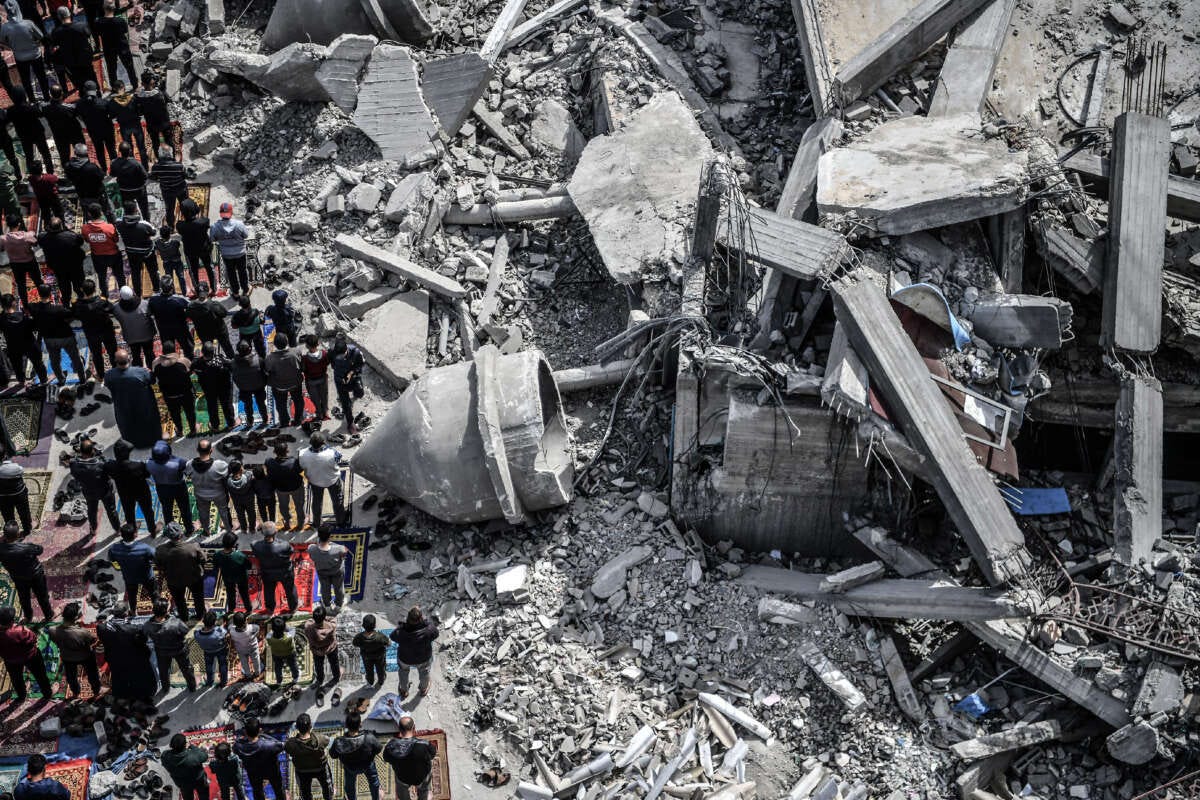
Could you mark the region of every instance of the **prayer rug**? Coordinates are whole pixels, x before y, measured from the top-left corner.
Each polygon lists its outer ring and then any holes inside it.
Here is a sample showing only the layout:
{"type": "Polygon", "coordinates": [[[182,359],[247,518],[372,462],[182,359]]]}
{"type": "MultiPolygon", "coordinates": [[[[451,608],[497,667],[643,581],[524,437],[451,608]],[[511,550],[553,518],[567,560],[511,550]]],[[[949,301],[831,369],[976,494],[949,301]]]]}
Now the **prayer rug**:
{"type": "Polygon", "coordinates": [[[53,442],[53,434],[55,418],[55,404],[42,402],[41,419],[37,443],[31,453],[27,456],[18,456],[13,459],[28,471],[34,469],[44,470],[49,464],[51,447],[53,442]]]}
{"type": "Polygon", "coordinates": [[[27,756],[33,753],[53,753],[56,749],[56,739],[43,739],[39,734],[39,726],[46,719],[57,716],[62,706],[60,702],[43,703],[31,696],[24,703],[4,706],[5,723],[0,729],[0,757],[17,756],[27,756]]]}
{"type": "Polygon", "coordinates": [[[42,401],[28,398],[13,398],[0,400],[0,415],[2,415],[17,455],[29,455],[37,445],[41,428],[43,405],[42,401]]]}
{"type": "Polygon", "coordinates": [[[184,732],[188,744],[205,750],[209,754],[210,762],[205,767],[209,785],[209,800],[219,800],[220,796],[219,788],[216,778],[211,769],[211,763],[215,758],[214,750],[216,745],[222,742],[228,742],[231,747],[236,737],[234,725],[230,725],[193,730],[184,732]]]}
{"type": "MultiPolygon", "coordinates": [[[[310,614],[313,607],[312,585],[315,578],[315,571],[312,564],[306,557],[295,562],[295,583],[299,608],[291,609],[293,613],[310,614]]],[[[250,551],[243,551],[250,559],[252,567],[249,576],[250,592],[255,614],[266,614],[262,582],[257,560],[250,551]]],[[[206,593],[211,579],[212,583],[211,605],[227,609],[230,598],[226,596],[224,582],[220,580],[218,572],[210,566],[206,576],[206,593]]],[[[276,610],[287,608],[286,595],[281,585],[276,587],[276,610]]],[[[212,555],[219,551],[220,547],[206,547],[206,562],[211,565],[212,561],[212,555]]]]}
{"type": "Polygon", "coordinates": [[[75,759],[48,764],[46,768],[46,776],[58,780],[70,791],[71,800],[89,800],[87,792],[92,760],[87,758],[75,759]]]}
{"type": "MultiPolygon", "coordinates": [[[[38,646],[43,655],[53,692],[52,699],[64,699],[68,688],[63,677],[61,658],[57,647],[49,638],[47,625],[36,628],[38,636],[38,646]]],[[[26,689],[30,697],[41,698],[42,694],[32,674],[27,670],[25,674],[26,689]]],[[[4,695],[12,689],[11,679],[6,669],[0,663],[0,696],[4,695]]],[[[79,675],[81,690],[81,698],[88,699],[94,696],[87,678],[80,670],[79,675]]],[[[102,668],[101,673],[102,687],[111,685],[108,672],[102,668]]],[[[85,626],[95,632],[95,624],[85,626]]]]}
{"type": "MultiPolygon", "coordinates": [[[[365,594],[365,578],[369,551],[368,547],[370,540],[370,528],[362,527],[334,531],[331,540],[335,543],[344,545],[349,551],[345,566],[345,574],[343,583],[347,597],[353,601],[361,601],[365,594]]],[[[319,582],[314,572],[311,593],[311,600],[314,605],[320,602],[319,582]]],[[[297,546],[306,550],[310,545],[297,546]]]]}
{"type": "MultiPolygon", "coordinates": [[[[302,633],[296,624],[295,636],[297,649],[297,665],[299,669],[299,678],[297,682],[302,685],[311,684],[314,674],[311,654],[302,633]]],[[[199,684],[203,684],[206,678],[205,673],[203,651],[191,635],[188,640],[188,654],[199,684]]],[[[230,685],[243,678],[239,659],[231,649],[229,655],[229,668],[228,681],[230,685]]],[[[269,684],[274,683],[273,660],[268,648],[264,646],[264,668],[266,676],[265,680],[269,684]]],[[[175,666],[172,671],[171,682],[172,687],[185,687],[186,681],[175,666]]],[[[283,683],[291,682],[291,674],[285,665],[283,673],[283,683]]],[[[219,674],[216,674],[213,681],[219,681],[219,674]]]]}

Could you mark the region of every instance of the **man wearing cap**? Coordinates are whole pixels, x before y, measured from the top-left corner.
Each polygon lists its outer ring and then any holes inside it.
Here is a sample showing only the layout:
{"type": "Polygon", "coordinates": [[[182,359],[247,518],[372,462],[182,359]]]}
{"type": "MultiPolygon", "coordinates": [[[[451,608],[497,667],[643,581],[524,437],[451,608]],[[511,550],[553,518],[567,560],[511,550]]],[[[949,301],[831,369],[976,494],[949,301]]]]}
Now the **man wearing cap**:
{"type": "Polygon", "coordinates": [[[195,541],[184,541],[185,532],[182,526],[173,521],[166,524],[165,531],[168,541],[156,549],[155,557],[157,568],[168,588],[180,619],[186,622],[188,617],[186,592],[191,592],[196,618],[202,618],[205,612],[204,593],[204,554],[195,541]]]}
{"type": "MultiPolygon", "coordinates": [[[[109,111],[107,100],[100,96],[97,84],[93,81],[87,81],[76,105],[76,112],[82,121],[95,148],[98,162],[103,171],[107,169],[106,155],[115,159],[117,152],[113,120],[109,111]]],[[[83,155],[87,157],[87,151],[85,147],[83,155]]]]}
{"type": "Polygon", "coordinates": [[[129,351],[119,348],[113,356],[114,366],[104,374],[104,384],[111,394],[116,423],[122,437],[138,448],[149,447],[162,438],[160,415],[153,390],[153,378],[149,370],[140,366],[132,366],[129,351]]]}
{"type": "Polygon", "coordinates": [[[249,236],[249,230],[241,220],[234,218],[232,202],[221,203],[219,214],[221,218],[212,224],[210,238],[218,244],[222,260],[226,268],[226,277],[233,295],[249,294],[250,288],[246,262],[246,242],[249,236]]]}
{"type": "Polygon", "coordinates": [[[174,159],[172,147],[165,145],[158,148],[157,160],[150,171],[150,177],[158,182],[166,209],[166,225],[173,228],[175,224],[177,205],[187,198],[187,178],[184,166],[174,159]]]}
{"type": "Polygon", "coordinates": [[[173,280],[170,276],[163,276],[160,281],[160,292],[148,300],[149,310],[154,319],[162,341],[175,341],[179,346],[180,352],[190,360],[194,358],[194,338],[189,328],[187,314],[188,300],[184,297],[176,293],[173,280]]]}
{"type": "Polygon", "coordinates": [[[149,312],[147,300],[136,295],[130,286],[121,286],[119,294],[119,299],[113,308],[113,313],[120,325],[122,337],[128,349],[132,351],[132,362],[140,367],[149,367],[154,358],[153,346],[156,330],[153,318],[149,312]]]}

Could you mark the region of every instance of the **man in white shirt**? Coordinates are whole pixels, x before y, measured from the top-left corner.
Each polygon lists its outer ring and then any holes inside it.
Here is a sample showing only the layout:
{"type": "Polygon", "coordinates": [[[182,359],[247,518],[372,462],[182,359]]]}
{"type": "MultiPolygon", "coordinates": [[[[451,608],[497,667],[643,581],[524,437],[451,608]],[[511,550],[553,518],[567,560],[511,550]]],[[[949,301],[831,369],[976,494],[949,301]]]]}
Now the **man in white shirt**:
{"type": "Polygon", "coordinates": [[[339,526],[344,525],[346,516],[343,493],[340,481],[341,477],[338,463],[342,456],[335,448],[327,447],[324,433],[318,431],[311,434],[309,447],[301,449],[298,456],[300,466],[309,483],[311,495],[312,523],[317,526],[321,524],[324,494],[327,489],[330,495],[336,521],[339,526]]]}

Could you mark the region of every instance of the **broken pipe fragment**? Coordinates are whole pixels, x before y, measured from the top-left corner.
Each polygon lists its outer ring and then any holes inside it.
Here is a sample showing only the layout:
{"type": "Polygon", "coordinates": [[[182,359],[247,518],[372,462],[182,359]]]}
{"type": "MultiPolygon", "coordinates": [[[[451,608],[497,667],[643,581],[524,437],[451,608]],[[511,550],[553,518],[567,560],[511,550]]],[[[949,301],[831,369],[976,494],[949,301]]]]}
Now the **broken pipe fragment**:
{"type": "Polygon", "coordinates": [[[571,500],[573,467],[560,397],[548,363],[537,350],[501,356],[493,346],[484,346],[474,360],[434,369],[412,382],[351,460],[352,470],[439,519],[456,524],[503,518],[514,524],[525,521],[526,513],[563,505],[571,500]]]}

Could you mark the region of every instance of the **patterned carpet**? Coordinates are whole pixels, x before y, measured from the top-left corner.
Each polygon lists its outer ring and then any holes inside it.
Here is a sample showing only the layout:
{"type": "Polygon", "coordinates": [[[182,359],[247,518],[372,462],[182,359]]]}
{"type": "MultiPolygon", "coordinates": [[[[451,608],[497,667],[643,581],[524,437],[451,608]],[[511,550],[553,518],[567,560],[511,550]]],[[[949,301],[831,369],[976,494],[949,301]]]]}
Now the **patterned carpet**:
{"type": "Polygon", "coordinates": [[[25,398],[0,399],[0,415],[2,415],[17,454],[26,455],[31,453],[37,445],[41,429],[43,401],[25,398]]]}
{"type": "Polygon", "coordinates": [[[46,776],[60,781],[70,792],[71,800],[88,800],[88,784],[92,760],[87,758],[81,758],[49,764],[46,769],[46,776]]]}
{"type": "MultiPolygon", "coordinates": [[[[310,614],[314,605],[311,588],[316,575],[312,563],[306,558],[296,562],[295,581],[299,603],[299,609],[292,609],[293,613],[310,614]]],[[[251,599],[256,613],[265,613],[265,604],[262,581],[259,573],[257,561],[249,551],[243,551],[247,556],[251,556],[252,567],[249,577],[251,599]]],[[[211,605],[223,608],[227,607],[228,602],[223,581],[219,581],[219,575],[215,569],[210,567],[206,580],[206,589],[211,578],[213,585],[213,592],[211,596],[211,605]]],[[[277,586],[276,591],[276,609],[286,608],[287,604],[286,597],[282,586],[277,586]]],[[[220,548],[206,548],[206,560],[210,565],[212,556],[220,548]]]]}
{"type": "MultiPolygon", "coordinates": [[[[58,649],[49,639],[48,627],[38,627],[38,646],[42,651],[53,690],[53,699],[65,699],[67,687],[62,675],[61,662],[58,649]]],[[[24,676],[29,697],[40,698],[42,693],[32,675],[27,671],[24,676]]],[[[5,696],[11,689],[11,680],[4,666],[0,663],[0,696],[5,696]]],[[[85,699],[93,696],[89,682],[80,670],[81,697],[85,699]]],[[[101,681],[103,686],[110,686],[110,679],[107,670],[103,668],[103,662],[101,658],[101,681]]],[[[86,626],[95,631],[95,624],[86,626]]]]}
{"type": "Polygon", "coordinates": [[[38,734],[39,725],[44,720],[58,715],[62,702],[54,702],[41,704],[39,700],[31,697],[18,706],[10,705],[5,707],[5,724],[0,727],[0,757],[24,757],[34,753],[53,753],[56,749],[56,739],[42,739],[38,734]]]}
{"type": "MultiPolygon", "coordinates": [[[[312,683],[314,673],[311,654],[303,636],[298,629],[296,633],[297,661],[300,673],[298,683],[306,686],[312,683]]],[[[204,683],[205,677],[203,653],[194,638],[189,638],[188,653],[191,662],[199,683],[204,683]]],[[[239,659],[231,650],[229,656],[229,674],[228,681],[232,683],[241,680],[243,676],[239,659]]],[[[273,660],[269,650],[264,645],[264,664],[267,683],[274,683],[273,660]]],[[[187,683],[177,669],[173,668],[171,682],[172,687],[183,687],[187,683]]],[[[291,674],[285,665],[283,675],[284,684],[291,681],[291,674]]],[[[219,680],[219,676],[215,676],[214,680],[219,680]]]]}
{"type": "MultiPolygon", "coordinates": [[[[346,572],[343,585],[349,598],[354,601],[361,601],[365,593],[365,578],[369,552],[370,528],[360,527],[336,531],[332,534],[332,541],[345,546],[350,551],[346,563],[346,572]]],[[[320,599],[318,582],[314,573],[311,594],[312,601],[315,605],[320,599]]],[[[297,547],[307,550],[308,545],[302,545],[297,547]]]]}

